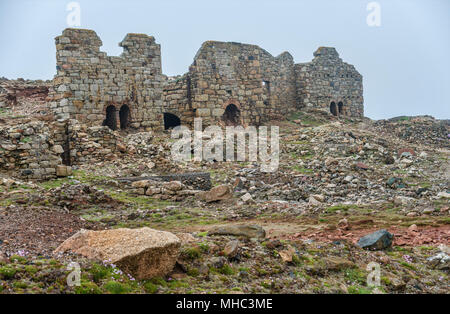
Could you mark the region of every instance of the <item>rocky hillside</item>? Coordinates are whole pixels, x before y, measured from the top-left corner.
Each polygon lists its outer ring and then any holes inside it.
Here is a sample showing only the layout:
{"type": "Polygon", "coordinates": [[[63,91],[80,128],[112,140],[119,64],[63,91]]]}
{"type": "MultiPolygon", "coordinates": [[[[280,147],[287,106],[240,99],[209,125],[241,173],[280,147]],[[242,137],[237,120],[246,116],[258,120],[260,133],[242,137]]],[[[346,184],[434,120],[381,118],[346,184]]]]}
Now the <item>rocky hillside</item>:
{"type": "MultiPolygon", "coordinates": [[[[428,117],[404,117],[382,121],[338,119],[322,112],[307,111],[292,115],[284,121],[273,121],[280,129],[280,164],[277,172],[263,173],[258,162],[207,162],[175,163],[170,158],[170,134],[139,133],[133,134],[118,134],[120,149],[75,165],[71,175],[48,181],[29,181],[1,174],[0,181],[0,293],[215,293],[448,293],[450,261],[449,123],[428,117]],[[146,278],[145,262],[130,266],[129,255],[138,254],[140,260],[153,259],[143,253],[142,243],[130,241],[126,252],[114,232],[145,227],[171,232],[179,238],[169,243],[157,235],[155,250],[168,257],[156,267],[165,271],[151,278],[146,278]],[[106,252],[114,251],[110,260],[105,257],[105,244],[86,246],[80,229],[111,230],[106,252]],[[67,266],[71,261],[81,264],[81,285],[70,287],[66,285],[67,266]],[[367,284],[371,261],[380,265],[380,284],[377,288],[367,284]],[[203,180],[210,180],[211,190],[207,184],[166,176],[187,173],[204,173],[203,180]],[[64,250],[55,251],[63,243],[64,250]],[[63,241],[76,234],[69,242],[63,241]]],[[[143,239],[153,232],[141,231],[143,239]]],[[[89,234],[94,240],[97,233],[89,234]]]]}

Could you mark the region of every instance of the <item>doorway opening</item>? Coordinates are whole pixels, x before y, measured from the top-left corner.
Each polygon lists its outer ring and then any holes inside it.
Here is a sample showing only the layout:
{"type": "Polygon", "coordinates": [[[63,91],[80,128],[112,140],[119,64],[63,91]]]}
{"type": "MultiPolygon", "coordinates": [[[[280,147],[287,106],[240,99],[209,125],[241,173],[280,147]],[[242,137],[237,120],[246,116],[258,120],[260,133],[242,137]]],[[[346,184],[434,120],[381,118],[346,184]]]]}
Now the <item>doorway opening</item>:
{"type": "Polygon", "coordinates": [[[338,109],[339,115],[342,115],[344,113],[343,108],[343,104],[344,103],[340,102],[338,104],[338,109]]]}
{"type": "Polygon", "coordinates": [[[117,129],[117,125],[116,110],[115,106],[111,105],[106,108],[106,117],[102,125],[104,126],[108,126],[110,129],[115,130],[117,129]]]}
{"type": "Polygon", "coordinates": [[[339,115],[338,114],[336,104],[335,102],[331,102],[330,107],[330,112],[335,116],[339,115]]]}
{"type": "Polygon", "coordinates": [[[128,106],[127,105],[123,105],[120,109],[119,113],[120,123],[120,127],[121,129],[125,129],[129,126],[130,118],[130,110],[128,106]]]}

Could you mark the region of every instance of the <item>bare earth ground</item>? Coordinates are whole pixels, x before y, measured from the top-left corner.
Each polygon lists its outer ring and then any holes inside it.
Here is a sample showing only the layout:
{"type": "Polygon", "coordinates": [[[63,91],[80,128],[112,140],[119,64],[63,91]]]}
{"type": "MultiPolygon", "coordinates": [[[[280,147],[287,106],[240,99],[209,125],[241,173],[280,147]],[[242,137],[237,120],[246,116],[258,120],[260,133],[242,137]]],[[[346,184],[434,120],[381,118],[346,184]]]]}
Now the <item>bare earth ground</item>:
{"type": "MultiPolygon", "coordinates": [[[[329,116],[314,112],[297,114],[282,122],[273,122],[280,126],[281,152],[279,170],[274,173],[260,173],[258,163],[242,162],[171,164],[170,172],[210,172],[213,185],[242,183],[235,190],[233,199],[207,204],[193,196],[181,202],[173,202],[130,194],[115,178],[169,172],[148,166],[151,161],[158,165],[159,161],[133,154],[108,158],[97,163],[77,166],[72,177],[42,182],[24,182],[17,178],[2,176],[15,182],[0,185],[0,293],[449,293],[449,264],[432,262],[430,258],[447,250],[450,243],[449,192],[449,158],[448,125],[426,117],[403,119],[395,122],[337,120],[329,116]],[[121,273],[112,265],[100,264],[75,256],[52,254],[54,248],[79,230],[144,226],[173,232],[185,239],[176,269],[167,277],[138,282],[121,273]],[[234,258],[225,258],[223,248],[234,236],[212,236],[207,233],[214,225],[257,224],[266,230],[266,238],[261,240],[240,238],[239,252],[234,258]],[[380,251],[366,251],[354,245],[360,237],[378,229],[386,229],[395,236],[392,248],[380,251]],[[81,262],[82,284],[78,287],[67,287],[67,264],[71,261],[81,262]],[[371,261],[381,264],[381,286],[377,289],[367,286],[367,266],[371,261]],[[392,177],[401,178],[403,185],[397,186],[387,184],[392,177]],[[285,261],[283,257],[287,251],[294,252],[292,261],[285,261]],[[246,193],[252,194],[252,200],[245,202],[240,197],[246,193]],[[414,153],[402,156],[402,148],[414,153]]],[[[152,145],[164,145],[170,142],[170,134],[153,134],[152,145]]]]}

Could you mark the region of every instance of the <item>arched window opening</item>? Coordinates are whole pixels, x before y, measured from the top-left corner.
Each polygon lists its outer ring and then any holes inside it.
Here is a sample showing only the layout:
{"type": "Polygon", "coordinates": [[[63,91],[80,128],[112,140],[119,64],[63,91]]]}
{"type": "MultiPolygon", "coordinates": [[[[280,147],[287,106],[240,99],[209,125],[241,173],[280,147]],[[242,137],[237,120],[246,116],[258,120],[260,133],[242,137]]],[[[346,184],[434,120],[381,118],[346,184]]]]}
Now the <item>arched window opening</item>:
{"type": "Polygon", "coordinates": [[[173,114],[169,113],[164,113],[164,129],[167,130],[175,127],[181,125],[181,122],[179,117],[173,114]]]}
{"type": "Polygon", "coordinates": [[[222,117],[222,119],[225,123],[227,125],[231,125],[229,126],[235,125],[239,125],[240,123],[240,112],[239,108],[235,105],[233,104],[229,104],[226,108],[224,113],[222,117]]]}
{"type": "Polygon", "coordinates": [[[344,113],[343,108],[343,104],[344,103],[340,102],[338,104],[338,109],[339,115],[342,115],[344,113]]]}

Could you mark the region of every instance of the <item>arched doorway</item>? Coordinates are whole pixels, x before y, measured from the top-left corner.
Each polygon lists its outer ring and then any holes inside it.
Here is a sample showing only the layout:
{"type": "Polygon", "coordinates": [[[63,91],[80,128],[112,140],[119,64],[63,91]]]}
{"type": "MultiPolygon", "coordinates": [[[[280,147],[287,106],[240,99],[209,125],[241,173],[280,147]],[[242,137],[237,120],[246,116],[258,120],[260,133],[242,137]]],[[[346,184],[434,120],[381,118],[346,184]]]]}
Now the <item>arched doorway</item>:
{"type": "Polygon", "coordinates": [[[343,108],[343,104],[344,103],[340,102],[338,104],[338,109],[339,115],[342,115],[344,112],[343,108]]]}
{"type": "Polygon", "coordinates": [[[337,116],[338,115],[337,110],[336,104],[335,102],[331,102],[330,107],[330,112],[335,116],[337,116]]]}
{"type": "Polygon", "coordinates": [[[125,129],[129,126],[130,114],[130,110],[128,106],[126,105],[122,105],[119,112],[120,123],[120,127],[121,129],[125,129]]]}
{"type": "Polygon", "coordinates": [[[233,104],[229,104],[226,108],[224,114],[223,113],[222,119],[225,123],[225,125],[239,125],[240,123],[240,112],[239,108],[235,105],[233,104]]]}
{"type": "Polygon", "coordinates": [[[102,125],[104,126],[108,126],[110,129],[115,130],[117,129],[117,125],[116,110],[115,106],[111,105],[106,108],[106,119],[104,120],[102,125]]]}
{"type": "Polygon", "coordinates": [[[181,125],[181,122],[179,117],[173,114],[169,113],[164,113],[164,126],[165,130],[167,130],[175,127],[181,125]]]}

